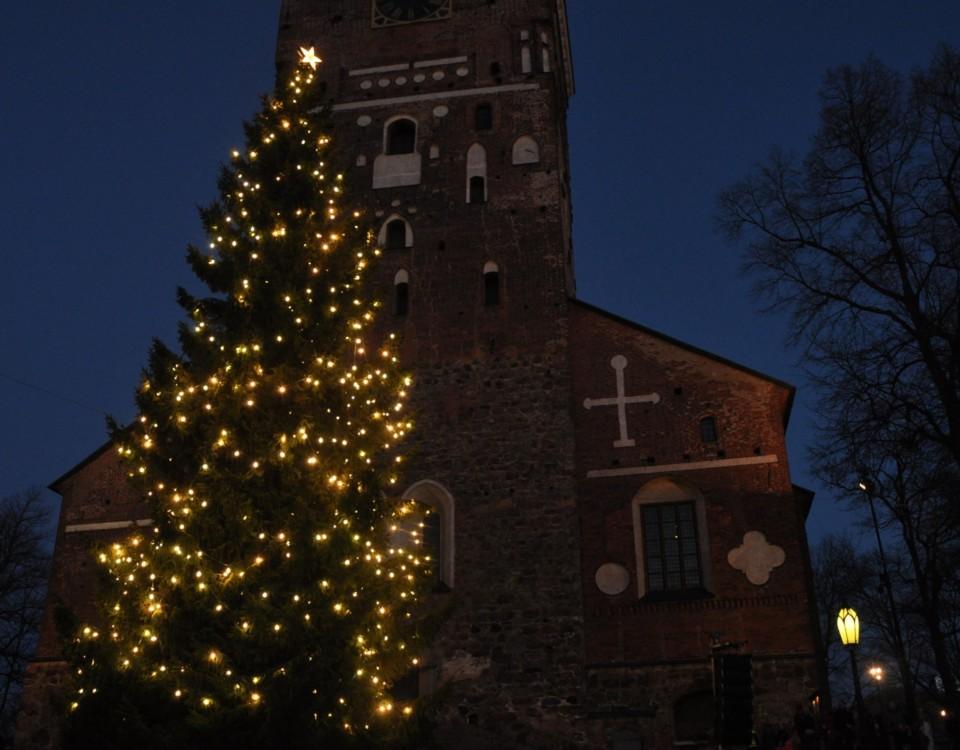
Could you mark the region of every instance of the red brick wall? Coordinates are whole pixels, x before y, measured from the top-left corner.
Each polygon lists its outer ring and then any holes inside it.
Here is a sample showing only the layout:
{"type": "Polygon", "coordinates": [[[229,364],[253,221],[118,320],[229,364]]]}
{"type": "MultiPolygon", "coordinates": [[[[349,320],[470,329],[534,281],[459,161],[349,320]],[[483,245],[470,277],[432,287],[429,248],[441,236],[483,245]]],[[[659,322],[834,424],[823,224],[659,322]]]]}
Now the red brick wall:
{"type": "Polygon", "coordinates": [[[102,531],[66,531],[69,526],[110,522],[131,522],[149,517],[145,506],[126,484],[126,469],[121,466],[114,450],[109,446],[56,485],[62,500],[47,600],[37,658],[57,658],[61,651],[54,623],[54,614],[57,607],[65,606],[83,621],[96,621],[94,595],[97,565],[93,555],[93,547],[128,535],[130,530],[102,531]]]}
{"type": "Polygon", "coordinates": [[[735,642],[743,653],[753,654],[757,725],[788,723],[793,700],[803,702],[816,687],[814,623],[810,615],[809,566],[804,527],[807,498],[796,492],[790,482],[784,438],[784,416],[790,397],[789,387],[713,358],[580,303],[571,304],[570,353],[573,381],[571,404],[576,433],[576,468],[580,522],[588,697],[590,706],[623,705],[649,707],[653,715],[645,720],[606,719],[591,725],[591,736],[604,736],[632,724],[653,748],[672,746],[672,705],[688,691],[710,686],[711,643],[735,642]],[[710,552],[702,562],[712,572],[712,597],[681,601],[638,599],[632,500],[646,483],[664,477],[697,489],[704,497],[710,552]],[[753,529],[786,552],[785,563],[772,571],[768,582],[757,587],[727,562],[727,554],[753,529]],[[634,447],[613,447],[620,434],[615,406],[584,408],[584,400],[615,396],[616,382],[611,360],[616,355],[626,356],[625,391],[628,396],[657,392],[661,402],[627,405],[627,424],[634,447]],[[609,596],[598,590],[594,577],[599,565],[618,562],[631,573],[630,586],[620,595],[609,596]],[[659,466],[775,455],[776,463],[693,470],[656,470],[659,466]],[[716,444],[703,444],[698,427],[701,417],[715,416],[719,438],[716,444]],[[644,467],[648,474],[587,479],[587,471],[644,467]]]}

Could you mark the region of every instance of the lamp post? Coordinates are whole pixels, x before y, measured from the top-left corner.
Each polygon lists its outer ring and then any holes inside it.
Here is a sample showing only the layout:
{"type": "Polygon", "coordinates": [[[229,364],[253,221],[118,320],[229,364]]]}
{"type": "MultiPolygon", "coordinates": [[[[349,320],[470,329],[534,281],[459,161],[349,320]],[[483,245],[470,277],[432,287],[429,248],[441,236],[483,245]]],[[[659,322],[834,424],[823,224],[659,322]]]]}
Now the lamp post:
{"type": "Polygon", "coordinates": [[[916,701],[913,688],[913,684],[905,649],[884,549],[879,529],[879,525],[874,503],[874,485],[867,479],[861,478],[858,484],[859,489],[867,495],[881,566],[882,583],[887,595],[887,601],[890,613],[893,638],[893,645],[904,690],[905,706],[908,719],[912,723],[917,717],[916,701]]]}
{"type": "Polygon", "coordinates": [[[842,644],[849,650],[852,671],[855,701],[858,720],[858,729],[862,743],[867,738],[866,730],[867,726],[860,679],[860,675],[856,659],[856,649],[860,639],[860,627],[858,615],[852,608],[843,608],[838,612],[837,626],[842,644]]]}

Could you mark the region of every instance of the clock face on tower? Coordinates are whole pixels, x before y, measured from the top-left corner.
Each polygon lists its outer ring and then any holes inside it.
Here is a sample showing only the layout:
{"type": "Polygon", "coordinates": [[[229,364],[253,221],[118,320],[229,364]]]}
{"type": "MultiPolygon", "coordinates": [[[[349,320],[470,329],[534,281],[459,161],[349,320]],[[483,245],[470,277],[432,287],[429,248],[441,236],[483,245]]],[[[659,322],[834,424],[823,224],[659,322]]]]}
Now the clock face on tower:
{"type": "Polygon", "coordinates": [[[372,24],[377,27],[448,18],[451,14],[452,0],[372,0],[372,24]]]}

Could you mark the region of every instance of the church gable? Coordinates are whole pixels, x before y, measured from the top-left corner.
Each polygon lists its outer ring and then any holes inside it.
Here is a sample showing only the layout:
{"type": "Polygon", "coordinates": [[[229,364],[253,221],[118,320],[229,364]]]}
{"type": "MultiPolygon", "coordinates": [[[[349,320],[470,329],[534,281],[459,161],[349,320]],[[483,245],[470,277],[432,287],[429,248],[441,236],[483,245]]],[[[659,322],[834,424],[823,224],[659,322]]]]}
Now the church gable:
{"type": "Polygon", "coordinates": [[[774,472],[765,488],[789,491],[783,432],[794,390],[790,386],[637,325],[575,300],[571,305],[571,356],[578,457],[589,478],[655,475],[664,472],[684,472],[736,467],[767,466],[774,472]]]}
{"type": "Polygon", "coordinates": [[[669,665],[708,657],[716,640],[741,642],[754,656],[811,651],[806,545],[803,525],[809,498],[800,498],[790,481],[783,430],[793,391],[792,387],[581,303],[570,302],[570,351],[587,654],[588,662],[650,661],[669,665]],[[745,623],[767,621],[770,616],[781,622],[778,629],[744,627],[745,623]],[[761,619],[746,616],[756,608],[761,619]]]}

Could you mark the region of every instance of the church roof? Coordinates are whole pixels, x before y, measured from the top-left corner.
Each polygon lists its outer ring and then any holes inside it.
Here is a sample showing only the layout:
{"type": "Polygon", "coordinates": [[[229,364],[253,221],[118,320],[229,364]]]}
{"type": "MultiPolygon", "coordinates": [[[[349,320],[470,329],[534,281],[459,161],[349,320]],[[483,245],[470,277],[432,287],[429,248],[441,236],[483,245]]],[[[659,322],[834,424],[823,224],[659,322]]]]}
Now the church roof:
{"type": "Polygon", "coordinates": [[[48,485],[48,489],[52,490],[58,494],[63,494],[59,491],[65,481],[101,456],[114,445],[113,441],[109,440],[48,485]]]}

